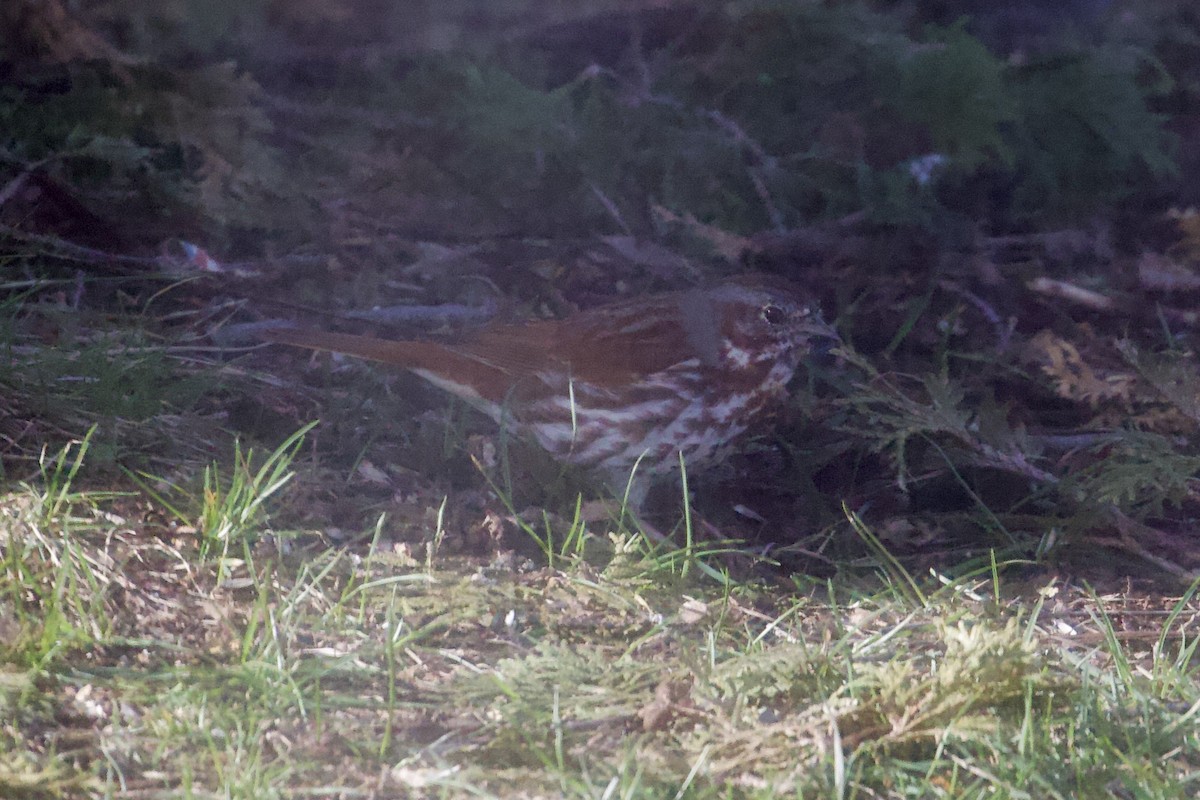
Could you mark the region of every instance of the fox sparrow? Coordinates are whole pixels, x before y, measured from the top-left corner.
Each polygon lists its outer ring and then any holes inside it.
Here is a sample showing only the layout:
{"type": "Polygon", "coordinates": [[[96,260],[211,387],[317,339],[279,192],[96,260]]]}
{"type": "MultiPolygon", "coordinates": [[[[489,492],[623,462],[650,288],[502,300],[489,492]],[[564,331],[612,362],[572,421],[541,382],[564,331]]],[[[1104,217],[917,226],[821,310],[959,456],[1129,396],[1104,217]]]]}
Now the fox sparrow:
{"type": "Polygon", "coordinates": [[[440,388],[464,399],[503,425],[526,433],[557,459],[600,470],[614,487],[624,486],[636,464],[638,475],[658,475],[676,466],[681,451],[689,468],[715,462],[737,437],[784,399],[786,386],[814,341],[837,337],[794,285],[769,276],[741,276],[709,288],[650,295],[580,312],[562,319],[491,326],[461,344],[393,340],[291,328],[272,328],[261,334],[267,341],[348,354],[406,368],[440,388]]]}

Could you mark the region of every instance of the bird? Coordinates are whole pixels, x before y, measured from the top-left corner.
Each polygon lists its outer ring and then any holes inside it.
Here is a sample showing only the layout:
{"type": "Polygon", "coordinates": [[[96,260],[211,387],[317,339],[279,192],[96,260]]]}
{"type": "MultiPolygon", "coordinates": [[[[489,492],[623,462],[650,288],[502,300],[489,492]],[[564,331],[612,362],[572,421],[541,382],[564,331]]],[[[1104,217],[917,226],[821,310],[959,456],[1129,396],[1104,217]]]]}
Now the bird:
{"type": "Polygon", "coordinates": [[[835,329],[823,321],[818,307],[797,284],[776,276],[748,273],[707,286],[646,295],[576,312],[563,318],[487,326],[460,343],[390,339],[284,326],[268,327],[259,334],[267,342],[345,354],[405,369],[480,410],[504,429],[532,439],[557,460],[597,471],[619,495],[622,486],[631,505],[639,506],[651,481],[680,468],[703,470],[726,457],[744,433],[771,415],[786,399],[788,385],[804,359],[819,343],[839,340],[835,329]]]}

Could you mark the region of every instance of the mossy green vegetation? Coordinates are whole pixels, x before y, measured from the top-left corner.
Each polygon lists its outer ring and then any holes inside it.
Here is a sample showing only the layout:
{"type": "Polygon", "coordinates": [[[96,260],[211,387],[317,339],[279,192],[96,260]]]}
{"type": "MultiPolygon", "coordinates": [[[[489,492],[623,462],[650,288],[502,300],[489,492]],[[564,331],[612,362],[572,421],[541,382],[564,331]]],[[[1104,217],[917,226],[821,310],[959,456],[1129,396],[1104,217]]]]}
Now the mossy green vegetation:
{"type": "Polygon", "coordinates": [[[385,539],[347,549],[309,549],[286,556],[259,547],[234,576],[229,562],[203,561],[197,539],[162,537],[136,519],[113,523],[108,501],[72,494],[52,517],[34,512],[51,498],[32,484],[3,497],[5,638],[1,784],[7,792],[36,797],[233,794],[248,797],[369,792],[443,797],[528,795],[649,797],[669,793],[692,797],[849,796],[1089,796],[1113,790],[1171,797],[1193,793],[1200,743],[1197,734],[1196,587],[1179,597],[1078,592],[1049,577],[1020,590],[998,575],[941,582],[919,577],[923,601],[851,579],[781,591],[749,578],[723,587],[704,576],[685,581],[647,560],[639,578],[584,561],[563,570],[490,568],[455,559],[394,562],[385,539]]]}

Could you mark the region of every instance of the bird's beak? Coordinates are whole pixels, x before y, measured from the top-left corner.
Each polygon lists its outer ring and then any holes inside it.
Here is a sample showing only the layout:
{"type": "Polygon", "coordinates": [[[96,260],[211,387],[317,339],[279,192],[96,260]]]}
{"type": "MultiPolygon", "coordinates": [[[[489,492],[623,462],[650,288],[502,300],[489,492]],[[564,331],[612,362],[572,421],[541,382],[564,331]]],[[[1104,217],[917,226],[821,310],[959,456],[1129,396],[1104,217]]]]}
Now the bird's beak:
{"type": "Polygon", "coordinates": [[[819,312],[813,312],[805,321],[803,328],[810,338],[809,345],[811,357],[818,361],[826,361],[834,349],[842,343],[841,337],[835,328],[823,320],[819,312]]]}
{"type": "Polygon", "coordinates": [[[811,311],[807,316],[802,327],[808,335],[814,339],[832,340],[833,344],[841,343],[841,337],[835,328],[824,321],[819,311],[811,311]]]}

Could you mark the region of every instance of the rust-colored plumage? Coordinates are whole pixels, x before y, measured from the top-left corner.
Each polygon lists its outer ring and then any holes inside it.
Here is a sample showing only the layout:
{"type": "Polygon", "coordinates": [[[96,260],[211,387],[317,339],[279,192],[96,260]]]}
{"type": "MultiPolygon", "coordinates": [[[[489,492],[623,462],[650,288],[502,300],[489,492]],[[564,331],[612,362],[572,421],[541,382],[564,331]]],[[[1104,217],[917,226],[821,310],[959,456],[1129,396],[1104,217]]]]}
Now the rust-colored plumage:
{"type": "Polygon", "coordinates": [[[476,406],[501,424],[527,434],[558,459],[602,470],[620,486],[636,463],[641,474],[662,472],[677,464],[680,451],[690,468],[716,460],[732,441],[785,397],[785,388],[814,340],[836,336],[795,286],[759,276],[736,279],[708,288],[652,295],[579,312],[564,319],[491,326],[461,344],[389,340],[319,331],[277,328],[262,334],[267,341],[344,353],[405,368],[476,406]]]}

